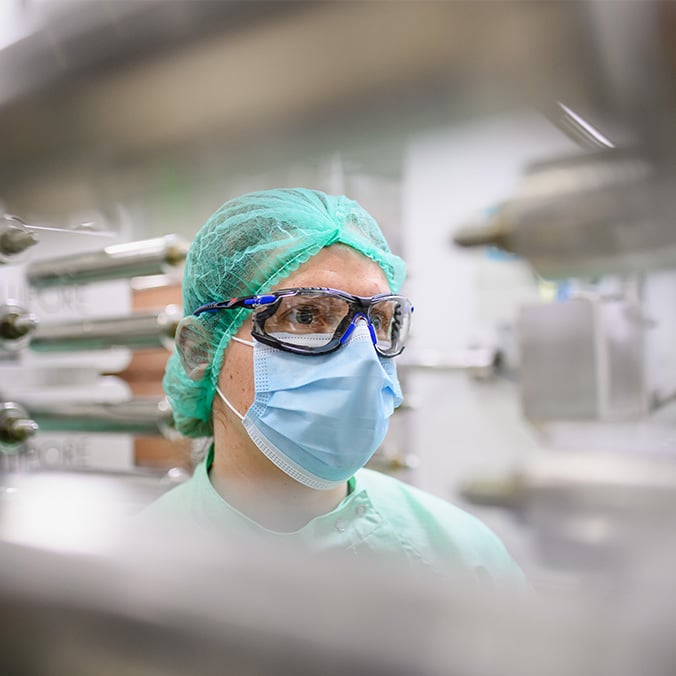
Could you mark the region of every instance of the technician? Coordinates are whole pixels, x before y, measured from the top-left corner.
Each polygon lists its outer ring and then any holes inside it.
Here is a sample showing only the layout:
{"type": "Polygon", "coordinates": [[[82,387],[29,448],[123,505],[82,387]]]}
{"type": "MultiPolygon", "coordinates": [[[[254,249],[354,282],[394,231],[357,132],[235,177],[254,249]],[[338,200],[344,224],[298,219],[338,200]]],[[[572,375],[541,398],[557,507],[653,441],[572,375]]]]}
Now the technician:
{"type": "Polygon", "coordinates": [[[460,571],[482,579],[523,583],[523,575],[496,536],[477,519],[441,499],[381,473],[364,468],[386,435],[390,416],[403,400],[394,359],[404,349],[414,305],[399,292],[405,277],[405,263],[390,250],[376,222],[363,208],[348,198],[300,188],[254,192],[225,202],[195,236],[187,258],[183,283],[184,317],[177,332],[176,348],[167,365],[164,385],[179,431],[188,436],[212,438],[206,456],[190,480],[165,494],[149,508],[148,513],[191,522],[225,537],[236,534],[271,539],[323,553],[352,552],[358,556],[383,556],[408,566],[442,573],[460,571]]]}

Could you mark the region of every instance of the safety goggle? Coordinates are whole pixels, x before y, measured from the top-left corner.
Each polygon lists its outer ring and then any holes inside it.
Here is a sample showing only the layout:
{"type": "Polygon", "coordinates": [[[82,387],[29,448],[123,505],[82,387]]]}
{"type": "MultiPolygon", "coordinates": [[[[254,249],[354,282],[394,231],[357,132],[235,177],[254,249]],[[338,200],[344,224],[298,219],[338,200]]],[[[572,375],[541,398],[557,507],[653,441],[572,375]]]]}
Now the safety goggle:
{"type": "Polygon", "coordinates": [[[394,357],[402,352],[409,333],[413,304],[405,297],[386,293],[368,297],[355,296],[342,291],[328,288],[290,288],[264,294],[235,298],[225,301],[212,302],[199,307],[194,311],[194,315],[238,308],[248,308],[253,310],[253,323],[252,336],[261,342],[289,352],[312,355],[330,353],[345,344],[360,318],[366,320],[376,351],[384,357],[394,357]]]}

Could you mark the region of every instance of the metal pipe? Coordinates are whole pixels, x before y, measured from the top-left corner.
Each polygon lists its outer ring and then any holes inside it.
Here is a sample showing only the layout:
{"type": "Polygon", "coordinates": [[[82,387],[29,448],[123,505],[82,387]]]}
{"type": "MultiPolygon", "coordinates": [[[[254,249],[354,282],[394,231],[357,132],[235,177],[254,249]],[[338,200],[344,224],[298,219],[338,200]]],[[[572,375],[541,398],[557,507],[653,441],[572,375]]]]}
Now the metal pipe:
{"type": "Polygon", "coordinates": [[[483,224],[472,224],[454,234],[454,244],[466,247],[492,245],[523,257],[545,278],[559,279],[580,276],[597,276],[608,273],[627,274],[676,265],[676,238],[671,216],[674,206],[674,172],[662,170],[636,151],[605,150],[601,152],[538,163],[528,169],[517,196],[504,204],[483,224]]]}
{"type": "Polygon", "coordinates": [[[496,348],[489,347],[485,348],[472,348],[464,350],[448,350],[441,352],[425,350],[417,350],[412,353],[405,353],[405,356],[398,360],[397,367],[402,370],[462,371],[467,373],[477,380],[486,380],[491,378],[499,372],[502,364],[502,353],[496,348]]]}
{"type": "Polygon", "coordinates": [[[28,283],[37,288],[43,288],[64,285],[85,283],[138,276],[162,274],[176,271],[185,260],[189,244],[174,234],[157,238],[110,246],[98,251],[81,253],[54,259],[33,262],[27,266],[26,272],[28,283]]]}
{"type": "Polygon", "coordinates": [[[183,314],[177,305],[168,305],[161,312],[141,313],[129,316],[88,320],[79,320],[75,322],[42,326],[36,331],[30,343],[31,350],[42,352],[59,352],[106,349],[113,347],[126,347],[132,349],[144,349],[160,347],[172,349],[174,336],[183,314]]]}
{"type": "Polygon", "coordinates": [[[77,432],[124,433],[140,435],[172,437],[174,428],[172,410],[166,399],[152,398],[135,398],[119,403],[58,403],[40,404],[31,407],[31,414],[42,431],[51,432],[77,432]]]}

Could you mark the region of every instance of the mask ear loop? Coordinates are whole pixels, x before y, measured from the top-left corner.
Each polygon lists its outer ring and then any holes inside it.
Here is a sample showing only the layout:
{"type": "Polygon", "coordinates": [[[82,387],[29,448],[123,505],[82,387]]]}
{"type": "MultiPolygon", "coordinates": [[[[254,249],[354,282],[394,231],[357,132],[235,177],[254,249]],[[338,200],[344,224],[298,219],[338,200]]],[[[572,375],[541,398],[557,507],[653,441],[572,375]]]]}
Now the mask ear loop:
{"type": "Polygon", "coordinates": [[[232,340],[239,343],[246,345],[247,345],[253,348],[255,345],[253,341],[248,341],[240,338],[236,336],[232,336],[231,339],[232,340]]]}
{"type": "MultiPolygon", "coordinates": [[[[225,396],[217,384],[215,388],[222,400],[231,411],[242,421],[244,420],[244,416],[238,412],[225,396]]],[[[249,346],[253,348],[254,344],[252,341],[248,341],[232,335],[231,340],[249,346]]]]}
{"type": "Polygon", "coordinates": [[[239,413],[235,408],[228,400],[218,386],[216,385],[215,389],[223,401],[230,410],[243,422],[244,416],[239,413]]]}

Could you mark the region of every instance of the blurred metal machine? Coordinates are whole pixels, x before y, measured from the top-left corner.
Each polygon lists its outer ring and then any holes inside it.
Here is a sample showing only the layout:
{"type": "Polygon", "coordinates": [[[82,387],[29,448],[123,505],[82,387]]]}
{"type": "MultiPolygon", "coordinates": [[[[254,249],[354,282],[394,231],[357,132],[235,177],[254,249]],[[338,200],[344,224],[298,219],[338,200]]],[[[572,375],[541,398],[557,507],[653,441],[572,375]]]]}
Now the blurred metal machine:
{"type": "Polygon", "coordinates": [[[593,33],[596,72],[599,76],[597,96],[582,103],[601,124],[592,123],[556,98],[547,110],[551,119],[586,151],[574,157],[557,158],[528,168],[516,197],[498,208],[488,223],[467,229],[456,236],[456,243],[466,247],[491,243],[525,257],[545,277],[568,277],[642,271],[676,263],[673,230],[671,223],[674,203],[673,184],[676,161],[676,131],[673,120],[676,97],[673,74],[674,63],[673,32],[675,17],[673,3],[656,1],[615,4],[611,2],[583,3],[589,26],[593,33]]]}
{"type": "Polygon", "coordinates": [[[581,104],[598,121],[594,124],[564,103],[565,97],[556,97],[546,109],[551,119],[582,147],[577,156],[557,158],[528,167],[515,198],[497,208],[489,221],[456,234],[455,243],[464,246],[492,244],[525,257],[541,275],[550,279],[638,272],[676,265],[676,246],[672,222],[676,198],[673,189],[676,172],[676,143],[673,33],[676,17],[673,2],[583,3],[594,36],[595,66],[599,77],[597,94],[581,104]]]}
{"type": "Polygon", "coordinates": [[[672,536],[676,498],[676,446],[674,442],[676,373],[671,364],[676,296],[676,190],[676,101],[674,47],[674,3],[631,3],[589,3],[603,85],[595,104],[584,102],[602,123],[592,123],[566,105],[552,106],[552,117],[581,146],[580,153],[528,166],[515,196],[496,207],[492,214],[456,233],[453,243],[462,247],[495,246],[524,258],[541,278],[550,280],[556,291],[553,301],[522,307],[516,322],[519,344],[517,371],[523,413],[549,451],[513,477],[467,481],[463,495],[474,504],[509,507],[530,524],[540,553],[553,567],[620,579],[630,570],[642,570],[660,543],[672,536]]]}
{"type": "MultiPolygon", "coordinates": [[[[5,87],[0,98],[0,126],[6,134],[0,149],[0,182],[7,208],[18,214],[71,224],[82,210],[110,211],[116,204],[154,201],[169,188],[189,197],[240,173],[265,170],[306,156],[334,152],[339,145],[355,148],[358,155],[386,169],[393,145],[401,145],[401,137],[426,125],[445,124],[480,111],[533,103],[594,98],[597,81],[587,65],[594,48],[585,31],[589,16],[584,3],[548,2],[537,8],[518,2],[495,3],[489,20],[481,3],[338,3],[177,1],[165,5],[143,2],[82,2],[67,0],[30,9],[16,30],[22,36],[4,47],[0,70],[5,87]]],[[[138,227],[166,228],[166,209],[160,219],[138,227]]]]}
{"type": "Polygon", "coordinates": [[[622,149],[611,149],[564,158],[528,167],[519,194],[512,200],[499,207],[488,225],[483,228],[469,228],[455,235],[456,243],[464,246],[493,245],[526,258],[544,278],[566,278],[614,273],[623,274],[676,265],[676,253],[672,223],[674,203],[672,167],[659,164],[646,153],[629,152],[622,149]]]}

